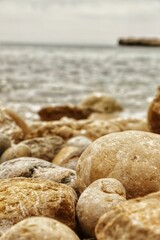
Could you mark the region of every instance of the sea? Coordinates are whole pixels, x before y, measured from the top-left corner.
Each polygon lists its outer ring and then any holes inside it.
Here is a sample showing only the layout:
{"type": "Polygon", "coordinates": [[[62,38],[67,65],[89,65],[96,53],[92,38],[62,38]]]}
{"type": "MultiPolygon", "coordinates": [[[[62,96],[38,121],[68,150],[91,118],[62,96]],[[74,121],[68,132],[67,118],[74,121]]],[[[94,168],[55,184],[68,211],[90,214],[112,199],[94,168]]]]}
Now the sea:
{"type": "Polygon", "coordinates": [[[97,92],[112,96],[123,106],[124,110],[122,113],[122,117],[142,118],[146,117],[148,106],[154,96],[155,96],[157,87],[160,85],[160,48],[134,47],[121,47],[117,45],[98,46],[76,45],[63,45],[19,44],[3,44],[0,44],[0,102],[1,106],[10,108],[18,113],[27,119],[37,119],[37,112],[41,107],[53,105],[64,105],[70,103],[77,104],[86,96],[97,92]]]}

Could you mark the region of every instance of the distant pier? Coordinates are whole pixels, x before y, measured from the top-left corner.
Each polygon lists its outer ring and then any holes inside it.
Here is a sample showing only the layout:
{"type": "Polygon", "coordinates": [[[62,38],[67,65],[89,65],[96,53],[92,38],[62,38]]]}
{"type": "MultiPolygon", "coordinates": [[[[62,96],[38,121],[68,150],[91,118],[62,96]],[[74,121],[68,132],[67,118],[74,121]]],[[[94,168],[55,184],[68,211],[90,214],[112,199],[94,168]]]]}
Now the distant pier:
{"type": "Polygon", "coordinates": [[[160,47],[160,39],[156,38],[134,38],[130,37],[132,38],[120,38],[118,42],[119,45],[126,46],[138,46],[153,47],[160,47]]]}

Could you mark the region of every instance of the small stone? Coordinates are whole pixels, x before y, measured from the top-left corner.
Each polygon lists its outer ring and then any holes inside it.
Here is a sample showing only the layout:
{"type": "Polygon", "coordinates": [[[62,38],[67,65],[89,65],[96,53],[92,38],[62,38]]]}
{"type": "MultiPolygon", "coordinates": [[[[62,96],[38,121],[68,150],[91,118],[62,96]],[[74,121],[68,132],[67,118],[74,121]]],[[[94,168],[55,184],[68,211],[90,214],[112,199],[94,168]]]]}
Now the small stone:
{"type": "Polygon", "coordinates": [[[61,149],[55,157],[52,162],[53,163],[57,165],[61,166],[75,170],[76,168],[77,163],[79,158],[83,151],[83,149],[78,148],[74,146],[65,146],[65,147],[61,149]]]}
{"type": "Polygon", "coordinates": [[[82,231],[85,235],[86,236],[90,237],[94,237],[95,235],[94,230],[97,223],[100,217],[105,213],[109,211],[113,207],[126,200],[126,195],[125,190],[123,186],[118,180],[109,178],[105,178],[107,179],[101,179],[97,180],[87,187],[81,195],[77,203],[76,211],[77,213],[79,223],[82,231]]]}
{"type": "Polygon", "coordinates": [[[14,240],[18,239],[29,240],[66,240],[66,236],[68,240],[79,240],[78,236],[68,227],[57,220],[45,217],[31,217],[26,219],[25,219],[11,227],[0,239],[3,240],[14,240]]]}
{"type": "Polygon", "coordinates": [[[59,106],[51,106],[42,108],[38,113],[42,121],[48,121],[59,120],[64,117],[66,117],[76,119],[84,119],[88,118],[88,117],[93,111],[90,109],[84,109],[77,106],[72,105],[70,104],[71,105],[59,106]]]}
{"type": "Polygon", "coordinates": [[[7,149],[2,155],[0,159],[0,163],[4,163],[3,162],[17,158],[24,157],[30,157],[31,155],[31,151],[29,147],[27,145],[23,144],[17,144],[19,145],[15,145],[7,149]]]}
{"type": "Polygon", "coordinates": [[[100,93],[95,93],[93,94],[88,96],[79,104],[81,107],[91,109],[98,112],[107,113],[112,113],[116,111],[121,111],[122,109],[121,105],[111,96],[100,93]]]}
{"type": "Polygon", "coordinates": [[[28,217],[35,216],[44,216],[56,219],[65,224],[75,230],[76,225],[75,216],[75,205],[77,200],[77,196],[72,188],[63,184],[58,183],[51,181],[43,180],[39,179],[17,178],[10,179],[0,180],[0,226],[0,234],[2,234],[15,224],[28,217]]]}
{"type": "Polygon", "coordinates": [[[77,147],[84,149],[89,146],[92,142],[90,139],[84,136],[77,136],[70,138],[67,142],[67,143],[65,144],[77,147]]]}
{"type": "Polygon", "coordinates": [[[143,196],[149,193],[159,191],[160,189],[160,136],[157,134],[141,131],[126,131],[122,132],[109,134],[96,140],[83,152],[79,159],[76,171],[79,184],[80,191],[82,191],[89,185],[94,181],[101,178],[114,178],[120,181],[126,189],[127,199],[136,197],[143,196]]]}
{"type": "Polygon", "coordinates": [[[64,143],[64,142],[62,138],[58,136],[52,136],[50,137],[45,137],[29,139],[22,142],[20,143],[23,143],[29,147],[31,151],[31,157],[43,159],[47,161],[52,161],[52,160],[57,153],[62,147],[64,143]]]}
{"type": "Polygon", "coordinates": [[[11,147],[11,142],[9,138],[5,135],[4,134],[0,134],[0,156],[9,148],[11,147]]]}

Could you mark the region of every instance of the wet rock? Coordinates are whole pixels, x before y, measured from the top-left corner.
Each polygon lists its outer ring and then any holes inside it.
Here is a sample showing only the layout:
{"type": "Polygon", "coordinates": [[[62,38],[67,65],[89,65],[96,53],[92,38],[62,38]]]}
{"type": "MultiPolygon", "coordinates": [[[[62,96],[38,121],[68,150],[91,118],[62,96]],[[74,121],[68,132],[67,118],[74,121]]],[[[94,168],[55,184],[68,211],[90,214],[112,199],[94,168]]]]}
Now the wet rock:
{"type": "Polygon", "coordinates": [[[79,158],[84,150],[84,149],[72,146],[65,146],[65,147],[61,149],[55,157],[52,162],[53,163],[57,165],[72,169],[74,169],[75,171],[77,163],[79,158]]]}
{"type": "Polygon", "coordinates": [[[79,240],[78,236],[68,227],[57,220],[45,217],[32,217],[23,220],[12,227],[0,238],[2,240],[20,239],[27,240],[53,240],[51,239],[57,240],[61,239],[62,240],[66,240],[66,235],[68,240],[79,240]]]}
{"type": "Polygon", "coordinates": [[[2,163],[9,160],[16,158],[25,157],[30,157],[31,155],[31,151],[29,147],[27,145],[23,144],[18,144],[20,145],[15,145],[7,149],[2,155],[0,159],[0,163],[2,163]]]}
{"type": "Polygon", "coordinates": [[[63,139],[61,137],[57,136],[48,137],[36,138],[26,140],[22,142],[22,143],[26,145],[30,148],[31,152],[31,156],[37,158],[43,159],[48,161],[52,161],[52,160],[57,153],[62,147],[64,143],[63,139]]]}
{"type": "Polygon", "coordinates": [[[122,109],[121,105],[111,96],[106,95],[101,93],[95,93],[91,95],[86,97],[79,105],[84,108],[92,109],[93,110],[98,112],[107,113],[112,113],[116,111],[121,111],[122,109]]]}
{"type": "Polygon", "coordinates": [[[0,218],[0,233],[2,234],[15,224],[28,217],[35,216],[44,216],[54,218],[59,221],[74,229],[76,225],[75,218],[75,206],[77,197],[74,191],[71,187],[58,183],[50,181],[38,179],[18,178],[14,178],[10,179],[0,180],[0,207],[1,211],[0,218]]]}
{"type": "Polygon", "coordinates": [[[8,136],[4,135],[5,134],[0,134],[0,157],[3,153],[3,151],[4,153],[6,149],[7,150],[10,146],[11,148],[11,142],[8,136]]]}
{"type": "Polygon", "coordinates": [[[145,239],[154,240],[160,240],[160,228],[159,230],[160,222],[160,192],[156,192],[158,193],[150,194],[143,198],[138,198],[121,203],[123,204],[118,205],[108,212],[103,215],[99,220],[95,230],[96,234],[96,240],[105,240],[107,239],[114,240],[120,239],[125,240],[147,240],[145,239]]]}
{"type": "Polygon", "coordinates": [[[94,142],[84,151],[79,159],[77,167],[77,174],[79,185],[80,190],[82,191],[95,180],[101,178],[114,178],[120,181],[126,189],[127,199],[140,196],[143,196],[149,193],[154,192],[160,190],[160,177],[159,173],[160,169],[160,135],[141,131],[125,131],[118,133],[112,133],[98,139],[94,142]]]}
{"type": "Polygon", "coordinates": [[[157,91],[157,95],[155,97],[152,101],[148,109],[148,114],[147,116],[148,124],[150,131],[156,133],[160,134],[160,86],[157,91]]]}
{"type": "Polygon", "coordinates": [[[38,113],[42,121],[48,121],[59,120],[63,117],[73,118],[78,120],[79,119],[84,119],[88,118],[88,117],[93,111],[90,109],[84,109],[77,106],[71,105],[67,105],[65,106],[51,106],[42,108],[38,113]]]}
{"type": "Polygon", "coordinates": [[[77,180],[75,171],[65,168],[57,166],[49,162],[45,161],[41,159],[28,157],[22,157],[5,162],[0,165],[0,179],[4,179],[18,177],[35,178],[39,178],[43,180],[49,180],[68,185],[72,187],[77,191],[77,180]]]}
{"type": "Polygon", "coordinates": [[[123,186],[118,180],[109,178],[105,178],[107,179],[101,179],[97,180],[87,187],[81,195],[77,203],[77,205],[76,209],[79,223],[84,234],[89,237],[94,237],[95,235],[94,230],[97,223],[100,217],[105,213],[109,211],[114,206],[126,200],[126,195],[125,190],[123,186]]]}

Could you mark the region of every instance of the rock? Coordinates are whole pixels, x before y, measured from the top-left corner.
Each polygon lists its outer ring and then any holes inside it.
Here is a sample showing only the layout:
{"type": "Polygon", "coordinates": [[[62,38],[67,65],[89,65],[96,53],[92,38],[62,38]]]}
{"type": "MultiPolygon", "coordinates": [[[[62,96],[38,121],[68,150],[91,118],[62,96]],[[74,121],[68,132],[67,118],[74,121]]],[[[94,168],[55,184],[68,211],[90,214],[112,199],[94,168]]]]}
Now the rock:
{"type": "Polygon", "coordinates": [[[99,220],[95,231],[97,240],[107,240],[105,239],[115,240],[119,239],[124,240],[159,240],[160,238],[160,227],[159,229],[160,223],[160,192],[156,192],[158,193],[150,194],[143,198],[138,198],[124,202],[121,204],[116,206],[111,210],[103,215],[99,220]]]}
{"type": "Polygon", "coordinates": [[[10,147],[11,147],[11,142],[8,136],[4,135],[5,134],[0,134],[0,157],[5,151],[6,150],[10,147]]]}
{"type": "Polygon", "coordinates": [[[18,144],[20,145],[15,145],[7,149],[2,155],[0,159],[0,163],[2,163],[9,160],[16,158],[25,157],[30,157],[31,155],[31,151],[29,147],[27,145],[23,144],[18,144]]]}
{"type": "Polygon", "coordinates": [[[150,131],[156,133],[160,134],[160,88],[159,86],[157,93],[157,94],[153,100],[152,101],[148,109],[148,114],[147,116],[148,124],[150,131]]]}
{"type": "Polygon", "coordinates": [[[41,159],[28,157],[22,157],[5,162],[0,165],[0,179],[14,178],[16,177],[35,178],[39,178],[43,180],[49,180],[68,185],[72,187],[77,191],[77,183],[76,172],[70,169],[65,168],[57,166],[51,163],[41,159]]]}
{"type": "Polygon", "coordinates": [[[75,218],[75,206],[77,198],[74,190],[70,187],[63,184],[58,183],[50,181],[38,179],[16,178],[12,178],[10,179],[0,180],[0,208],[1,212],[0,217],[0,233],[2,234],[15,224],[28,217],[35,216],[44,216],[54,218],[59,221],[65,224],[75,230],[76,225],[75,218]]]}
{"type": "Polygon", "coordinates": [[[99,219],[103,214],[107,212],[114,206],[115,206],[121,202],[126,200],[126,195],[125,190],[123,186],[118,180],[109,178],[105,178],[107,179],[101,179],[97,180],[87,187],[81,195],[77,203],[77,205],[76,209],[79,223],[82,230],[85,235],[86,236],[90,237],[94,237],[95,235],[94,230],[97,223],[99,219]]]}
{"type": "Polygon", "coordinates": [[[45,217],[32,217],[23,220],[12,227],[0,238],[0,240],[14,240],[18,239],[29,240],[66,240],[66,235],[68,240],[79,240],[78,236],[68,227],[57,220],[45,217]]]}
{"type": "Polygon", "coordinates": [[[134,38],[130,37],[132,38],[120,38],[118,42],[120,44],[118,45],[131,46],[138,46],[153,47],[160,47],[160,39],[156,38],[134,38]]]}
{"type": "Polygon", "coordinates": [[[73,146],[78,147],[82,149],[84,149],[89,146],[90,143],[91,145],[92,141],[90,139],[84,136],[76,136],[71,138],[67,141],[67,142],[66,144],[70,146],[73,146]]]}
{"type": "Polygon", "coordinates": [[[49,136],[51,137],[35,138],[26,140],[20,143],[26,144],[25,145],[29,146],[29,147],[31,151],[31,156],[37,158],[43,159],[48,161],[52,161],[52,160],[57,153],[62,147],[64,143],[63,139],[61,137],[57,136],[49,136]]]}
{"type": "Polygon", "coordinates": [[[101,93],[95,93],[91,95],[86,97],[79,105],[81,107],[93,110],[98,112],[107,113],[112,113],[116,111],[121,111],[122,109],[122,108],[118,102],[112,97],[101,93]]]}
{"type": "Polygon", "coordinates": [[[57,165],[61,166],[75,170],[76,168],[77,163],[79,158],[84,150],[82,148],[78,148],[73,146],[65,146],[65,147],[61,149],[55,157],[52,162],[53,163],[57,165]]]}
{"type": "Polygon", "coordinates": [[[79,185],[79,189],[82,191],[89,185],[94,181],[100,178],[114,178],[120,181],[126,189],[127,199],[146,195],[146,194],[160,190],[160,173],[159,175],[160,167],[160,136],[157,134],[147,132],[139,131],[126,131],[118,133],[112,133],[98,139],[94,142],[84,151],[79,159],[77,167],[77,174],[79,185]]]}
{"type": "Polygon", "coordinates": [[[51,106],[42,108],[38,113],[42,121],[48,121],[59,120],[63,117],[73,118],[78,120],[79,119],[84,119],[88,118],[88,117],[93,111],[90,109],[84,109],[77,106],[72,105],[70,104],[71,105],[59,106],[51,106]]]}

